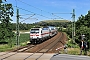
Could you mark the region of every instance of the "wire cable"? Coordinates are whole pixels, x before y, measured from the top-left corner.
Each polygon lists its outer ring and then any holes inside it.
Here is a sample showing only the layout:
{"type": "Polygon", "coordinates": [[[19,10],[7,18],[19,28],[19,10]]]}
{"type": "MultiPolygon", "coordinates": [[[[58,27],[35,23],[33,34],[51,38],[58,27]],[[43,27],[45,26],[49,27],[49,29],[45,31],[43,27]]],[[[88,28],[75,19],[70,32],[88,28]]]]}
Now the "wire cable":
{"type": "MultiPolygon", "coordinates": [[[[30,13],[32,13],[36,15],[38,15],[49,19],[53,19],[48,17],[47,17],[43,15],[35,13],[31,11],[18,7],[16,8],[26,11],[30,13]]],[[[16,7],[15,5],[14,7],[16,7]]]]}
{"type": "Polygon", "coordinates": [[[58,16],[52,13],[46,11],[33,6],[27,3],[20,0],[17,0],[27,5],[39,10],[42,12],[42,11],[50,14],[51,15],[55,16],[61,19],[65,19],[63,18],[58,16]]]}

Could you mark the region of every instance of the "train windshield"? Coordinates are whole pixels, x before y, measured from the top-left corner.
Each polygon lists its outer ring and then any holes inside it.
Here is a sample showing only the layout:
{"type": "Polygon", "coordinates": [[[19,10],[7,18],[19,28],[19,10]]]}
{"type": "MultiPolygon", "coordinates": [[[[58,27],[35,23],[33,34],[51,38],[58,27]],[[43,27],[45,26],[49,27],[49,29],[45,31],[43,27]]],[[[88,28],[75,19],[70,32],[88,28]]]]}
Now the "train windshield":
{"type": "Polygon", "coordinates": [[[39,33],[39,29],[31,29],[30,33],[39,33]]]}

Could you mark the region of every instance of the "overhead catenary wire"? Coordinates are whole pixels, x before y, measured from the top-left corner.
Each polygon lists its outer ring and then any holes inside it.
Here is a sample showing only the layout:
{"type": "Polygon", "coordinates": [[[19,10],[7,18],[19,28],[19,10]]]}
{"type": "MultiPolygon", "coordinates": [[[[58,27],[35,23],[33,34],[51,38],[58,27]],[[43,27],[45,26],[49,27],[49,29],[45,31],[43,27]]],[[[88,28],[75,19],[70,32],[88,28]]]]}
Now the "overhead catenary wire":
{"type": "MultiPolygon", "coordinates": [[[[33,12],[25,9],[17,6],[18,10],[19,9],[26,11],[30,13],[32,13],[36,15],[38,15],[49,19],[53,19],[46,16],[39,14],[33,12]]],[[[12,5],[15,7],[16,7],[16,6],[12,5]]]]}
{"type": "Polygon", "coordinates": [[[55,14],[73,14],[71,13],[52,13],[55,14]]]}
{"type": "Polygon", "coordinates": [[[20,0],[17,0],[27,5],[39,10],[42,12],[42,11],[54,16],[55,16],[61,19],[65,19],[61,17],[54,14],[41,9],[31,5],[27,3],[20,0]]]}
{"type": "Polygon", "coordinates": [[[15,0],[16,2],[16,8],[17,6],[17,0],[15,0]]]}
{"type": "MultiPolygon", "coordinates": [[[[32,19],[31,17],[32,17],[36,14],[33,15],[21,21],[22,22],[26,20],[31,18],[32,19]]],[[[37,20],[36,17],[35,19],[37,20]]]]}
{"type": "MultiPolygon", "coordinates": [[[[13,7],[15,7],[22,10],[35,14],[41,16],[45,18],[52,19],[53,20],[57,18],[52,18],[45,16],[44,15],[35,13],[31,11],[27,10],[23,8],[18,7],[17,5],[17,1],[19,1],[25,4],[27,4],[27,5],[37,9],[41,11],[41,13],[44,12],[48,13],[54,16],[58,17],[58,19],[64,19],[65,21],[65,19],[58,16],[54,14],[43,10],[33,6],[20,0],[15,0],[16,2],[16,6],[13,7]]],[[[26,14],[24,15],[28,15],[30,14],[26,14]]],[[[22,16],[24,16],[23,14],[22,16]]],[[[20,16],[21,16],[21,15],[20,14],[20,16]]]]}
{"type": "Polygon", "coordinates": [[[21,14],[18,16],[25,16],[32,15],[36,15],[34,14],[21,14]]]}
{"type": "MultiPolygon", "coordinates": [[[[54,20],[55,19],[60,19],[67,20],[63,18],[62,17],[58,16],[57,15],[47,11],[41,9],[37,7],[31,5],[27,3],[22,1],[23,0],[14,0],[16,1],[16,5],[15,6],[13,5],[15,7],[22,10],[35,14],[43,17],[46,18],[54,20]],[[17,4],[18,1],[27,5],[36,9],[40,10],[41,12],[41,14],[36,13],[25,9],[23,8],[18,7],[17,4]],[[42,12],[45,12],[49,14],[55,16],[52,18],[42,15],[42,12]],[[56,16],[58,18],[53,18],[56,16]]],[[[22,15],[20,13],[20,16],[24,16],[25,15],[25,16],[30,14],[24,14],[22,15]]]]}

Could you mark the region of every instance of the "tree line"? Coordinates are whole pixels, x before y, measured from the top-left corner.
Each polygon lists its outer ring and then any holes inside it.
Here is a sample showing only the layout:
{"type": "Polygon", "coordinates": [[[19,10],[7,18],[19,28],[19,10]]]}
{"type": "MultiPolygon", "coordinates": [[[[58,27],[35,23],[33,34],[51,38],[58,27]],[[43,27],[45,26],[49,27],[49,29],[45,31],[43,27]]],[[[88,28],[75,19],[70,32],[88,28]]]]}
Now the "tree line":
{"type": "MultiPolygon", "coordinates": [[[[79,17],[78,18],[78,19],[75,23],[75,42],[78,43],[82,40],[82,35],[85,35],[83,39],[85,41],[90,42],[90,9],[86,15],[82,15],[79,17]]],[[[69,36],[71,39],[72,37],[72,24],[68,24],[68,26],[66,32],[69,36]]]]}
{"type": "MultiPolygon", "coordinates": [[[[12,17],[14,13],[13,10],[14,12],[13,6],[12,8],[12,4],[4,4],[2,0],[0,0],[0,23],[1,21],[0,26],[0,40],[7,38],[9,38],[13,37],[13,34],[11,26],[11,22],[9,22],[13,20],[9,17],[12,17]]],[[[3,0],[5,1],[7,0],[3,0]]]]}

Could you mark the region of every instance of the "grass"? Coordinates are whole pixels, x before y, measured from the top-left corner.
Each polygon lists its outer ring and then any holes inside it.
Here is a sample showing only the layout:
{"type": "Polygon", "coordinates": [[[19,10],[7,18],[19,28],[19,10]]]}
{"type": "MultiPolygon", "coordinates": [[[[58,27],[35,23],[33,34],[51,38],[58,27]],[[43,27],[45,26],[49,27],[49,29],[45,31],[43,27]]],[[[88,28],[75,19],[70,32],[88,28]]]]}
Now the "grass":
{"type": "Polygon", "coordinates": [[[8,51],[12,49],[14,49],[9,46],[7,45],[9,44],[4,44],[6,45],[0,45],[0,52],[3,52],[8,51]]]}
{"type": "Polygon", "coordinates": [[[68,54],[75,55],[79,55],[80,53],[80,49],[78,48],[68,48],[68,54]]]}
{"type": "MultiPolygon", "coordinates": [[[[4,40],[9,42],[7,43],[9,44],[0,44],[0,52],[3,52],[14,49],[15,48],[17,43],[16,38],[17,37],[13,37],[11,40],[9,39],[4,40]]],[[[19,38],[19,42],[20,46],[24,46],[28,43],[26,42],[29,41],[29,34],[21,34],[19,38]]]]}
{"type": "MultiPolygon", "coordinates": [[[[67,54],[74,55],[80,55],[80,48],[68,48],[67,50],[67,54]]],[[[59,51],[61,54],[65,54],[64,49],[63,49],[59,51]]],[[[87,51],[87,56],[90,56],[90,51],[87,51]]],[[[81,55],[84,55],[84,51],[83,54],[81,55]]]]}
{"type": "MultiPolygon", "coordinates": [[[[68,47],[67,50],[67,54],[74,55],[80,55],[80,49],[78,44],[72,42],[74,41],[70,40],[72,39],[68,37],[69,40],[67,42],[68,47]]],[[[60,50],[61,55],[62,54],[65,54],[64,49],[60,50]]],[[[90,56],[90,50],[88,51],[87,52],[87,56],[90,56]]],[[[81,55],[84,55],[84,51],[83,54],[81,55]]]]}
{"type": "MultiPolygon", "coordinates": [[[[74,55],[80,55],[80,49],[78,45],[76,44],[70,43],[70,40],[67,44],[68,46],[67,50],[67,54],[74,55]]],[[[65,54],[64,49],[60,50],[61,55],[62,54],[65,54]]],[[[90,56],[90,51],[87,51],[87,56],[90,56]]],[[[84,55],[84,51],[83,54],[81,55],[84,55]]]]}
{"type": "MultiPolygon", "coordinates": [[[[31,30],[20,30],[20,32],[29,32],[31,30]]],[[[12,31],[15,32],[17,31],[12,31]]]]}
{"type": "Polygon", "coordinates": [[[28,34],[21,34],[20,37],[20,43],[22,43],[26,42],[30,40],[29,36],[30,38],[30,35],[28,34]]]}

